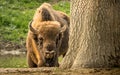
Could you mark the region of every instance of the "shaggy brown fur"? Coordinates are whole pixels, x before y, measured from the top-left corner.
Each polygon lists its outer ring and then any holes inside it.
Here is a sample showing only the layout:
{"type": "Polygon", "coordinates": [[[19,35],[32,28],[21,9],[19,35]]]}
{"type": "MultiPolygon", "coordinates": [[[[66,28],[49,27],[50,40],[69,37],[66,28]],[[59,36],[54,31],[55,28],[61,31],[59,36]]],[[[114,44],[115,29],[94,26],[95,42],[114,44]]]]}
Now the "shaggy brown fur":
{"type": "Polygon", "coordinates": [[[63,12],[54,10],[51,5],[47,3],[43,3],[37,10],[33,18],[33,22],[32,20],[29,26],[30,28],[30,29],[28,33],[26,44],[27,50],[27,55],[28,63],[29,67],[36,67],[47,66],[51,67],[60,65],[58,63],[58,56],[61,55],[65,55],[67,51],[68,47],[69,33],[69,27],[68,29],[70,22],[69,17],[64,13],[63,12]]]}

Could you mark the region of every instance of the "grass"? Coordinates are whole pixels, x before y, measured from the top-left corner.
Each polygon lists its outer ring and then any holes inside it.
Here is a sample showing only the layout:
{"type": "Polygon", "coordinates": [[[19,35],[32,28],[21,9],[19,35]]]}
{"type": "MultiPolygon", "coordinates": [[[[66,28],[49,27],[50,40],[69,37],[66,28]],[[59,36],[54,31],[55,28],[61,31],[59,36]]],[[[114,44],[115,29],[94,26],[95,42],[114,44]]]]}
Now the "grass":
{"type": "MultiPolygon", "coordinates": [[[[22,40],[24,44],[26,39],[28,29],[28,25],[29,21],[31,21],[35,11],[37,8],[38,7],[44,2],[50,2],[52,5],[54,9],[62,11],[68,14],[69,16],[70,9],[69,11],[70,7],[70,2],[66,1],[62,1],[60,0],[60,1],[56,3],[52,3],[53,0],[0,0],[0,41],[10,41],[16,43],[21,44],[21,42],[22,40]]],[[[26,61],[26,57],[25,56],[23,57],[19,56],[21,57],[15,56],[8,56],[4,57],[0,56],[0,68],[5,68],[9,67],[14,68],[12,67],[18,68],[23,67],[27,67],[26,61]]],[[[59,60],[60,62],[62,58],[60,58],[59,60]]]]}
{"type": "MultiPolygon", "coordinates": [[[[32,8],[31,3],[27,3],[25,4],[21,2],[11,2],[7,0],[5,1],[6,0],[2,0],[2,2],[0,2],[1,3],[0,6],[1,4],[0,13],[1,13],[0,18],[0,28],[1,26],[0,33],[1,31],[0,35],[2,36],[1,40],[6,40],[10,41],[17,42],[21,41],[21,39],[25,39],[28,28],[27,29],[28,23],[32,18],[34,12],[34,8],[32,8]]],[[[34,5],[32,6],[35,7],[35,5],[39,5],[38,4],[34,2],[36,4],[34,5]]]]}
{"type": "MultiPolygon", "coordinates": [[[[28,24],[30,20],[31,21],[35,11],[37,7],[39,7],[43,2],[47,2],[45,1],[52,3],[49,1],[53,1],[51,0],[0,0],[0,40],[6,40],[19,43],[21,40],[25,40],[27,35],[28,28],[28,24]]],[[[54,9],[62,11],[68,14],[69,14],[70,4],[68,1],[60,1],[60,2],[52,4],[54,9]]]]}
{"type": "MultiPolygon", "coordinates": [[[[29,66],[27,66],[26,55],[15,56],[11,55],[7,55],[3,56],[0,56],[0,68],[25,68],[29,66]]],[[[62,59],[62,57],[59,57],[59,63],[62,59]]]]}
{"type": "Polygon", "coordinates": [[[0,56],[0,68],[26,68],[27,67],[26,56],[25,55],[21,56],[13,56],[9,55],[7,56],[0,56]]]}

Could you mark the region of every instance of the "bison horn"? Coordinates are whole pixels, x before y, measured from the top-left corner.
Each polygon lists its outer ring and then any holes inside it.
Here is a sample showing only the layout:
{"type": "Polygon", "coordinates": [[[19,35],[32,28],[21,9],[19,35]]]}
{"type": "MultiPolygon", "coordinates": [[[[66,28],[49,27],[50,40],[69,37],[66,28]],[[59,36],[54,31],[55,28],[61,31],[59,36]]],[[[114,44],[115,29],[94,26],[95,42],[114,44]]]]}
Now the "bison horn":
{"type": "Polygon", "coordinates": [[[60,32],[62,33],[66,30],[68,26],[66,25],[65,25],[61,28],[60,32]]]}
{"type": "Polygon", "coordinates": [[[37,34],[37,30],[36,30],[32,27],[32,23],[33,21],[34,20],[30,21],[29,25],[30,31],[31,31],[35,34],[37,34]]]}

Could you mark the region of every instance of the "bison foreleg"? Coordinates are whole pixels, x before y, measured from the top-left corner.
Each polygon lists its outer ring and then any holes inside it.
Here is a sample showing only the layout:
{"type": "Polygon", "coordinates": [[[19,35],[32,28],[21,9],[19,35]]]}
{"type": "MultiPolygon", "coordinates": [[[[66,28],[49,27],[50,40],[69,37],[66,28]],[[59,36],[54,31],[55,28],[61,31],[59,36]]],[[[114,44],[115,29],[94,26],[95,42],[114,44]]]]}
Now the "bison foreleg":
{"type": "Polygon", "coordinates": [[[35,41],[32,39],[32,45],[33,51],[37,60],[37,64],[39,68],[40,67],[44,65],[44,60],[42,56],[43,56],[37,48],[35,41]]]}

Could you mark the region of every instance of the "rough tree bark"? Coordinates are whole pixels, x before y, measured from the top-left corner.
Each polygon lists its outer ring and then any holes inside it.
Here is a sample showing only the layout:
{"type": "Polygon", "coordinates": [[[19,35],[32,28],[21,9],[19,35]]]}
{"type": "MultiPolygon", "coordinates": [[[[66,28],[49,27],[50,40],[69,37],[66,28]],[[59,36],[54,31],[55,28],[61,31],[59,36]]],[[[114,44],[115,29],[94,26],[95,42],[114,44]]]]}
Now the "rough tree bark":
{"type": "Polygon", "coordinates": [[[71,0],[71,17],[70,34],[69,49],[65,57],[62,62],[60,67],[65,68],[80,68],[84,67],[87,68],[87,67],[92,68],[101,68],[116,67],[120,67],[120,0],[71,0]]]}

